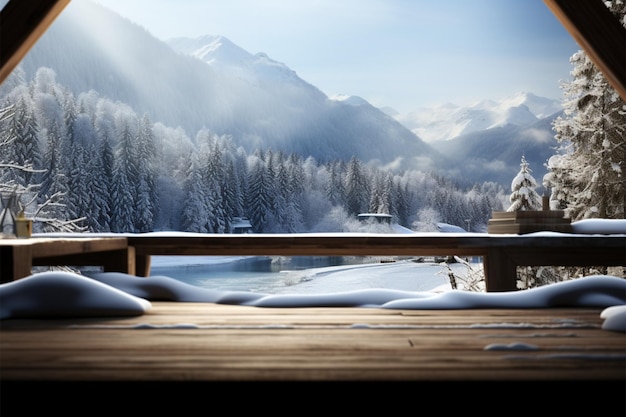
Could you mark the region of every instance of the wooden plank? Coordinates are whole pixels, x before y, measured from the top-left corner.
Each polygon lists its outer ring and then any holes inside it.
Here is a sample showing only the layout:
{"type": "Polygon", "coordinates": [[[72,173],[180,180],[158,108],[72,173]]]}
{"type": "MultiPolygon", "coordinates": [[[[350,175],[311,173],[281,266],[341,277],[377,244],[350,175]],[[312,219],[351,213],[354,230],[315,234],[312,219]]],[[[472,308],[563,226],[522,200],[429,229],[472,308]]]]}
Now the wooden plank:
{"type": "Polygon", "coordinates": [[[550,227],[552,225],[571,225],[569,219],[553,218],[538,219],[528,218],[520,218],[516,219],[491,219],[488,221],[488,225],[512,225],[516,224],[529,225],[537,225],[546,227],[550,227]]]}
{"type": "Polygon", "coordinates": [[[540,224],[522,224],[518,223],[510,224],[495,224],[491,222],[488,225],[488,233],[493,234],[525,234],[544,231],[550,231],[564,233],[571,233],[572,229],[571,224],[548,224],[544,223],[540,224]]]}
{"type": "MultiPolygon", "coordinates": [[[[564,219],[564,211],[558,210],[543,210],[539,211],[523,210],[510,212],[506,211],[492,211],[492,219],[529,219],[554,219],[552,218],[560,219],[564,219]]],[[[568,218],[567,221],[571,221],[568,218]]]]}
{"type": "Polygon", "coordinates": [[[0,380],[3,385],[8,381],[265,381],[295,380],[300,381],[382,380],[445,381],[550,380],[625,381],[626,339],[623,334],[601,330],[600,309],[458,310],[437,311],[361,308],[262,308],[201,303],[156,302],[146,315],[128,318],[18,320],[5,320],[0,323],[0,380]],[[488,346],[507,346],[516,343],[536,348],[492,349],[488,346]]]}
{"type": "Polygon", "coordinates": [[[312,234],[275,235],[267,234],[228,235],[215,235],[182,236],[172,237],[128,236],[128,245],[135,247],[137,255],[214,255],[218,256],[235,255],[252,255],[317,256],[337,255],[368,256],[403,256],[420,255],[424,256],[453,255],[479,256],[485,253],[484,240],[470,237],[448,236],[444,234],[420,235],[408,235],[362,234],[358,236],[349,234],[318,235],[312,234]]]}
{"type": "MultiPolygon", "coordinates": [[[[31,261],[34,266],[97,266],[102,267],[104,272],[120,272],[128,274],[135,275],[136,273],[134,248],[130,247],[129,248],[118,250],[112,250],[64,255],[36,258],[31,261]]],[[[22,274],[20,277],[26,276],[22,274]]]]}
{"type": "Polygon", "coordinates": [[[492,212],[492,217],[488,222],[487,232],[491,234],[523,234],[541,231],[552,231],[566,233],[571,233],[572,229],[571,224],[571,219],[564,217],[564,211],[553,210],[543,210],[539,211],[492,212]]]}
{"type": "Polygon", "coordinates": [[[225,235],[221,234],[209,235],[168,237],[138,236],[128,236],[128,245],[135,247],[137,255],[253,255],[318,256],[348,255],[359,256],[426,256],[449,255],[474,256],[484,255],[491,247],[519,247],[556,249],[561,247],[578,248],[590,247],[603,248],[626,248],[626,235],[551,235],[529,236],[504,236],[485,234],[471,234],[419,233],[408,235],[368,235],[337,234],[322,236],[313,234],[275,235],[268,234],[258,235],[225,235]]]}
{"type": "Polygon", "coordinates": [[[4,81],[66,6],[70,0],[11,0],[0,10],[0,84],[4,81]]]}
{"type": "Polygon", "coordinates": [[[71,238],[36,238],[17,240],[23,242],[32,246],[32,255],[34,259],[43,258],[60,257],[66,255],[88,254],[93,253],[110,251],[123,250],[129,246],[125,237],[91,237],[86,235],[85,237],[71,238]]]}
{"type": "Polygon", "coordinates": [[[82,238],[52,238],[4,239],[0,240],[0,281],[4,283],[30,275],[33,266],[55,266],[59,265],[78,266],[92,265],[97,266],[103,266],[106,271],[112,271],[136,274],[134,248],[128,248],[126,237],[90,237],[86,236],[82,238]]]}
{"type": "Polygon", "coordinates": [[[528,248],[519,248],[516,250],[511,249],[507,251],[512,260],[512,262],[518,266],[595,266],[599,267],[604,266],[626,266],[626,247],[613,249],[574,247],[572,248],[565,248],[559,251],[545,252],[540,252],[532,250],[528,248]]]}

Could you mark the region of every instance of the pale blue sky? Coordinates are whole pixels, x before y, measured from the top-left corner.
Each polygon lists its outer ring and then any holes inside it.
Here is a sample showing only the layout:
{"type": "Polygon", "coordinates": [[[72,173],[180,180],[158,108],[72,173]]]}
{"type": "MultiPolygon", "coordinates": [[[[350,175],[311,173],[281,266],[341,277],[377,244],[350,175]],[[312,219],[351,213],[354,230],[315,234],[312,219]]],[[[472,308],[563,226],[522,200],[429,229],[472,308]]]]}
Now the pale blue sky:
{"type": "Polygon", "coordinates": [[[522,90],[558,100],[562,97],[559,81],[570,78],[570,56],[580,48],[541,0],[211,0],[96,0],[101,4],[112,9],[143,27],[160,40],[181,36],[223,35],[251,53],[263,52],[288,66],[302,78],[330,96],[337,94],[358,95],[378,106],[392,106],[403,113],[423,107],[450,102],[461,105],[480,99],[502,99],[522,90]]]}

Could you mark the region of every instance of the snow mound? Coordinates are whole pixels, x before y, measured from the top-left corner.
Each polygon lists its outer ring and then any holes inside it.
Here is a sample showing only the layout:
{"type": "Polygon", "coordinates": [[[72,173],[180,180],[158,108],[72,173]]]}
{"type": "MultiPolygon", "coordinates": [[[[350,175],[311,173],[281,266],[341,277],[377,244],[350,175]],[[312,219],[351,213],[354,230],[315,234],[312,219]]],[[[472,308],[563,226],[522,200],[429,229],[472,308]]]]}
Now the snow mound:
{"type": "Polygon", "coordinates": [[[86,316],[118,316],[141,315],[151,307],[150,301],[206,302],[264,307],[376,307],[390,309],[451,309],[502,308],[599,307],[604,308],[600,316],[605,320],[602,329],[626,333],[626,279],[612,276],[596,275],[557,283],[522,291],[489,293],[483,293],[455,290],[442,293],[404,291],[376,288],[324,294],[266,294],[241,291],[225,291],[204,289],[164,276],[145,278],[119,273],[97,273],[91,278],[69,272],[45,272],[0,285],[0,319],[25,317],[86,316]]]}
{"type": "Polygon", "coordinates": [[[145,299],[137,297],[114,287],[78,274],[66,272],[43,272],[21,279],[0,285],[0,319],[24,317],[60,317],[123,316],[134,316],[141,315],[151,308],[151,303],[145,299]]]}

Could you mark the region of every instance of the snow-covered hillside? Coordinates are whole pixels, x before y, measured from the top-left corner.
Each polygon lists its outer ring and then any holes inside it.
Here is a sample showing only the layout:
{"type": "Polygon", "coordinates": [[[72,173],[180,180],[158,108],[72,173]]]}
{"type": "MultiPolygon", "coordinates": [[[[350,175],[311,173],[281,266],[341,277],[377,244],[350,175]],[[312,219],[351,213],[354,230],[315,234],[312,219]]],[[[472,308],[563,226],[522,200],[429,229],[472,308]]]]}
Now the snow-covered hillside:
{"type": "Polygon", "coordinates": [[[485,100],[465,106],[449,104],[401,115],[389,108],[380,109],[358,96],[328,96],[302,78],[285,63],[277,62],[264,53],[250,53],[223,36],[207,35],[196,38],[174,38],[166,43],[152,36],[147,31],[96,3],[77,2],[71,4],[37,43],[21,64],[29,81],[41,66],[53,68],[57,80],[76,95],[90,91],[102,97],[127,104],[137,113],[148,115],[152,122],[183,130],[192,140],[203,127],[218,135],[230,135],[236,145],[251,153],[256,149],[271,149],[313,158],[319,162],[357,158],[370,165],[399,170],[411,169],[435,172],[471,183],[487,180],[508,184],[515,173],[523,152],[533,167],[541,167],[546,155],[553,152],[550,115],[560,111],[560,102],[526,93],[498,100],[485,100]],[[84,17],[87,13],[96,16],[88,31],[84,27],[84,17]],[[114,36],[110,36],[112,26],[116,28],[114,36]]]}
{"type": "Polygon", "coordinates": [[[250,53],[224,37],[208,35],[192,39],[173,38],[169,44],[154,37],[141,27],[95,3],[85,1],[70,4],[31,50],[22,63],[27,79],[31,79],[41,66],[53,69],[57,80],[75,94],[93,91],[102,97],[128,104],[135,112],[147,115],[152,122],[183,129],[191,139],[204,127],[217,135],[229,135],[235,144],[251,153],[257,149],[272,149],[313,158],[320,162],[357,158],[366,163],[402,169],[432,170],[445,165],[445,159],[399,122],[368,103],[358,106],[342,101],[332,100],[316,87],[301,78],[285,64],[276,61],[264,53],[250,53]],[[91,16],[89,31],[84,28],[84,16],[91,16]]]}

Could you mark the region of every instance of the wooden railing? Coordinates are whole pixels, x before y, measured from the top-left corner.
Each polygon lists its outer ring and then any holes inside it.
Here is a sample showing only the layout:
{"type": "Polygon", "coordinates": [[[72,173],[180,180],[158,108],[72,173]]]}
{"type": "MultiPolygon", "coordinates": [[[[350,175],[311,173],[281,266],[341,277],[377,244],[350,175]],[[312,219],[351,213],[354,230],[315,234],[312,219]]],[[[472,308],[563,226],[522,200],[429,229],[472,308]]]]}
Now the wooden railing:
{"type": "Polygon", "coordinates": [[[26,276],[34,265],[101,265],[105,271],[118,271],[145,277],[150,276],[150,257],[157,255],[254,256],[459,256],[479,256],[483,258],[486,292],[517,290],[517,266],[626,266],[626,235],[586,235],[551,233],[542,233],[522,235],[510,235],[459,233],[374,234],[303,234],[283,235],[261,234],[239,235],[213,234],[172,234],[147,233],[114,235],[90,234],[72,234],[70,238],[57,235],[36,236],[30,239],[0,239],[0,271],[2,283],[26,276]]]}
{"type": "Polygon", "coordinates": [[[134,247],[136,275],[148,277],[150,273],[150,255],[215,255],[219,256],[242,255],[326,256],[479,256],[483,257],[486,292],[517,290],[517,266],[626,266],[626,235],[593,235],[541,234],[518,235],[426,233],[402,235],[342,234],[323,235],[307,234],[285,235],[202,235],[191,237],[137,235],[128,237],[129,246],[134,247]]]}

